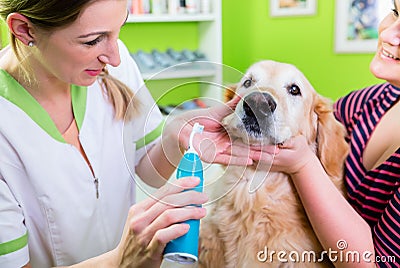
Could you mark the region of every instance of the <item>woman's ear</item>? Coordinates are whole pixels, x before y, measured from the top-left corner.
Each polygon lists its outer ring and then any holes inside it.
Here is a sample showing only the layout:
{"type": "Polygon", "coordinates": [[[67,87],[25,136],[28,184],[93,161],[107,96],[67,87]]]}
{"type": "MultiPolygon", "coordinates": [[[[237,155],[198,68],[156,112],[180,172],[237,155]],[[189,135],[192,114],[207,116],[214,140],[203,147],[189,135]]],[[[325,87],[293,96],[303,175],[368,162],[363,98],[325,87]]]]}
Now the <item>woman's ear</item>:
{"type": "Polygon", "coordinates": [[[32,25],[32,24],[28,18],[23,15],[19,13],[10,13],[8,16],[6,21],[9,29],[14,36],[24,44],[27,45],[31,42],[34,42],[34,31],[32,25]]]}

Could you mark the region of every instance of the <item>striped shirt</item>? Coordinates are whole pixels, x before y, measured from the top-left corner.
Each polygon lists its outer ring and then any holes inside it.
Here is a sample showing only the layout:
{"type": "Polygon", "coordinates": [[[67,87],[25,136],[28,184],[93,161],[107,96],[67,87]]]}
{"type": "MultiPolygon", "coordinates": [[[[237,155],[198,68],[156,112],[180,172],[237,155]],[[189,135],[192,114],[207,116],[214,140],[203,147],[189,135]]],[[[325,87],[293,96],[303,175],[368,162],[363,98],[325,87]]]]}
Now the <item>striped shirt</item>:
{"type": "Polygon", "coordinates": [[[378,261],[394,256],[396,257],[396,263],[390,262],[377,262],[378,267],[392,267],[400,264],[400,151],[400,147],[383,163],[376,168],[369,171],[363,166],[362,157],[367,143],[377,124],[384,115],[400,98],[400,89],[388,83],[384,83],[355,91],[335,102],[335,117],[343,123],[347,131],[347,139],[350,145],[350,151],[345,164],[345,178],[349,201],[359,214],[368,222],[372,229],[374,244],[378,261]]]}

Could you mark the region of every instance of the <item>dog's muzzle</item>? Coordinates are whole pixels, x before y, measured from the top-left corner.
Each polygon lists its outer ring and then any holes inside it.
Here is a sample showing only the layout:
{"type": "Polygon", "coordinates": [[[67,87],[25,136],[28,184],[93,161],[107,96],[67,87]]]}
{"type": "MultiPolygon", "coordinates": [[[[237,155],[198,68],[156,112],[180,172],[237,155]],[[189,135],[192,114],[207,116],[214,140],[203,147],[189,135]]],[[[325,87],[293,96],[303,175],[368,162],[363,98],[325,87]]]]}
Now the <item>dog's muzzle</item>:
{"type": "Polygon", "coordinates": [[[271,130],[270,128],[273,121],[272,116],[277,106],[277,105],[273,98],[269,93],[263,92],[253,92],[243,98],[243,112],[242,122],[246,130],[251,136],[263,138],[261,137],[271,136],[271,130]]]}
{"type": "Polygon", "coordinates": [[[267,116],[271,114],[275,111],[276,107],[276,103],[273,99],[271,95],[269,93],[261,92],[254,92],[244,97],[243,108],[246,115],[252,117],[261,118],[267,116]]]}

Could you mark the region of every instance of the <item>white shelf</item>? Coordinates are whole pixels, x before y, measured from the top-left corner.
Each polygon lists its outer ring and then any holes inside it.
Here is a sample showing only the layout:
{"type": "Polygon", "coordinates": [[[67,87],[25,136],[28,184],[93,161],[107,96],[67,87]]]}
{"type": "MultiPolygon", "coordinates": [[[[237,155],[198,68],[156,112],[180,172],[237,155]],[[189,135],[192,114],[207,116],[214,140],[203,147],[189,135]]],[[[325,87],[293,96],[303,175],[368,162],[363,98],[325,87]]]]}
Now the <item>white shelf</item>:
{"type": "MultiPolygon", "coordinates": [[[[153,23],[196,22],[198,29],[198,50],[205,54],[209,62],[218,64],[222,64],[222,33],[221,0],[212,0],[210,3],[210,7],[211,13],[207,14],[178,14],[174,15],[166,14],[157,15],[153,14],[143,14],[137,15],[129,14],[127,21],[129,23],[136,23],[140,24],[153,23]]],[[[208,81],[212,84],[222,84],[222,68],[212,68],[193,69],[181,70],[183,69],[175,70],[171,69],[171,71],[165,70],[161,73],[153,72],[148,70],[142,71],[142,75],[145,80],[159,80],[168,79],[191,78],[202,78],[202,80],[208,81]]],[[[216,91],[214,87],[205,83],[200,86],[201,97],[202,96],[218,99],[222,99],[222,95],[220,91],[216,91]]]]}
{"type": "Polygon", "coordinates": [[[128,17],[127,22],[142,23],[164,22],[194,22],[211,21],[215,20],[215,15],[211,14],[197,14],[191,15],[187,14],[167,15],[169,14],[161,15],[146,14],[140,15],[134,15],[130,14],[128,17]]]}

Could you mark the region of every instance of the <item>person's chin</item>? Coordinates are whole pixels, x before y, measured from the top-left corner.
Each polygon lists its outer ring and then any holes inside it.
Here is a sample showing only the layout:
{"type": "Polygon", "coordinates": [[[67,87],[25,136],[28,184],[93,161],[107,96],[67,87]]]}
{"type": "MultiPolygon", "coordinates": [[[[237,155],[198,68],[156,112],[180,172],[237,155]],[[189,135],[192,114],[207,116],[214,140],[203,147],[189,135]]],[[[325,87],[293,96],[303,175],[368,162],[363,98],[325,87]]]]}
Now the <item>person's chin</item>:
{"type": "Polygon", "coordinates": [[[384,62],[382,60],[379,55],[375,55],[370,64],[369,68],[372,74],[376,77],[380,79],[385,79],[386,76],[388,71],[389,71],[387,64],[384,62]]]}
{"type": "Polygon", "coordinates": [[[400,65],[396,66],[391,66],[383,63],[379,61],[378,62],[374,62],[374,60],[373,60],[370,65],[370,70],[373,75],[377,78],[383,80],[384,80],[398,87],[400,87],[400,81],[396,74],[400,72],[400,65]]]}
{"type": "Polygon", "coordinates": [[[75,82],[77,83],[73,83],[79,86],[83,86],[85,87],[93,85],[96,82],[97,78],[98,77],[93,77],[87,78],[87,77],[84,79],[80,79],[82,80],[75,82]]]}

